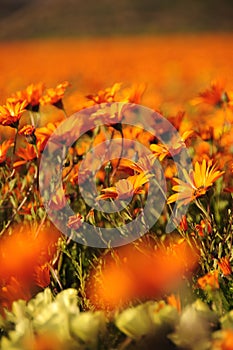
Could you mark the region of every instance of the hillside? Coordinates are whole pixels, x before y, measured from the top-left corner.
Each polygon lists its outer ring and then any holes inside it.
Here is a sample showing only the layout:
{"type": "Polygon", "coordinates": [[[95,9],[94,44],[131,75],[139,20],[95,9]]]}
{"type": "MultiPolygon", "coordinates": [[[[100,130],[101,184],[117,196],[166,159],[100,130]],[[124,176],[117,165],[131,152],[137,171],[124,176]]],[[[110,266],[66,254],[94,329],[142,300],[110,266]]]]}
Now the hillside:
{"type": "Polygon", "coordinates": [[[126,34],[175,32],[212,31],[216,31],[220,32],[233,30],[233,4],[231,0],[223,0],[220,5],[219,1],[215,0],[207,0],[203,1],[199,0],[189,2],[182,0],[178,0],[174,2],[167,0],[160,1],[156,0],[119,0],[114,2],[111,0],[99,0],[99,1],[87,0],[1,0],[0,25],[0,40],[10,40],[39,37],[56,36],[88,36],[111,35],[126,34]]]}

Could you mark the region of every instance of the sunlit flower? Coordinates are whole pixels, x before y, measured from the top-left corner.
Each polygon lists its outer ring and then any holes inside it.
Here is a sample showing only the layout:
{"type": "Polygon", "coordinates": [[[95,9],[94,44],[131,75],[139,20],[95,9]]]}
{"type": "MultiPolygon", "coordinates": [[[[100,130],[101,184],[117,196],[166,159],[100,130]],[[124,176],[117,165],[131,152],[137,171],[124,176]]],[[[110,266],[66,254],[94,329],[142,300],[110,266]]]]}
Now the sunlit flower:
{"type": "Polygon", "coordinates": [[[198,286],[203,290],[214,290],[219,289],[218,272],[219,271],[215,270],[208,273],[202,277],[201,276],[198,280],[198,286]]]}
{"type": "Polygon", "coordinates": [[[69,217],[68,221],[67,226],[72,229],[77,230],[81,227],[84,219],[82,215],[78,213],[77,214],[69,217]]]}
{"type": "Polygon", "coordinates": [[[151,151],[152,149],[153,155],[156,157],[154,158],[158,158],[161,161],[166,157],[171,154],[170,153],[168,146],[163,144],[152,144],[150,147],[151,151]]]}
{"type": "Polygon", "coordinates": [[[41,141],[44,145],[50,137],[55,131],[58,127],[60,123],[61,122],[57,122],[53,123],[51,122],[46,125],[46,126],[38,128],[36,128],[35,133],[36,138],[41,141]]]}
{"type": "Polygon", "coordinates": [[[38,111],[40,102],[40,98],[42,97],[43,92],[45,88],[44,84],[40,82],[40,83],[28,85],[26,89],[21,91],[18,91],[10,96],[7,100],[10,102],[16,103],[19,102],[23,102],[25,99],[27,102],[27,104],[25,108],[30,110],[37,111],[38,111]]]}
{"type": "Polygon", "coordinates": [[[44,91],[45,87],[43,83],[40,82],[36,84],[31,84],[26,88],[25,93],[26,99],[28,103],[29,107],[27,108],[32,108],[33,110],[37,110],[40,103],[40,100],[44,91]]]}
{"type": "Polygon", "coordinates": [[[2,145],[1,143],[0,146],[0,165],[4,163],[6,160],[7,153],[9,149],[9,148],[13,146],[13,140],[10,139],[10,140],[3,141],[2,145]]]}
{"type": "Polygon", "coordinates": [[[190,131],[185,131],[179,139],[175,134],[170,143],[171,143],[172,146],[164,144],[153,144],[149,147],[153,153],[154,157],[159,159],[161,161],[168,156],[172,155],[173,156],[180,153],[180,152],[185,146],[185,141],[189,138],[194,134],[194,130],[188,130],[190,131]]]}
{"type": "Polygon", "coordinates": [[[131,197],[135,194],[142,194],[146,192],[142,189],[142,186],[146,184],[149,180],[149,176],[144,173],[141,173],[141,174],[128,177],[127,179],[122,179],[118,181],[117,182],[114,187],[110,187],[108,188],[102,189],[103,194],[97,197],[97,199],[105,199],[110,198],[117,199],[121,199],[123,200],[131,197]]]}
{"type": "Polygon", "coordinates": [[[13,128],[17,128],[18,126],[19,121],[22,115],[26,110],[25,108],[27,105],[27,101],[25,100],[22,102],[13,103],[8,101],[7,101],[5,105],[1,106],[0,107],[0,125],[7,126],[9,126],[13,128]]]}
{"type": "Polygon", "coordinates": [[[68,86],[70,86],[70,83],[67,81],[64,82],[59,84],[54,88],[51,88],[47,89],[45,95],[40,98],[40,103],[43,105],[47,104],[51,104],[59,108],[63,109],[62,99],[63,99],[65,92],[68,86]]]}
{"type": "Polygon", "coordinates": [[[100,90],[97,94],[91,94],[86,96],[86,98],[98,104],[110,102],[115,102],[115,97],[116,93],[120,90],[121,84],[122,83],[115,83],[113,86],[104,90],[100,90]]]}
{"type": "Polygon", "coordinates": [[[176,185],[171,188],[177,193],[173,194],[168,198],[167,203],[169,204],[180,200],[179,207],[183,204],[185,205],[193,201],[194,199],[206,194],[207,190],[212,186],[215,181],[221,177],[224,171],[217,170],[216,165],[212,165],[212,162],[210,161],[207,163],[205,159],[204,159],[201,164],[197,162],[195,164],[194,169],[189,175],[186,170],[187,169],[183,169],[183,173],[187,182],[184,182],[183,180],[176,178],[173,179],[176,185]]]}
{"type": "Polygon", "coordinates": [[[140,173],[147,171],[149,171],[153,169],[153,165],[155,160],[154,158],[149,156],[149,155],[142,156],[144,157],[139,158],[137,162],[134,162],[130,160],[125,158],[121,158],[121,161],[119,166],[119,170],[125,170],[123,171],[131,174],[129,175],[133,175],[135,172],[140,173]]]}
{"type": "Polygon", "coordinates": [[[218,262],[218,265],[220,268],[224,276],[226,276],[231,275],[232,271],[232,270],[229,258],[225,256],[226,257],[222,257],[218,262]]]}
{"type": "Polygon", "coordinates": [[[200,92],[198,97],[192,100],[192,104],[196,105],[199,104],[203,103],[211,105],[216,107],[220,107],[226,102],[228,102],[228,96],[224,88],[222,83],[216,81],[211,84],[210,89],[208,89],[202,92],[200,92]]]}

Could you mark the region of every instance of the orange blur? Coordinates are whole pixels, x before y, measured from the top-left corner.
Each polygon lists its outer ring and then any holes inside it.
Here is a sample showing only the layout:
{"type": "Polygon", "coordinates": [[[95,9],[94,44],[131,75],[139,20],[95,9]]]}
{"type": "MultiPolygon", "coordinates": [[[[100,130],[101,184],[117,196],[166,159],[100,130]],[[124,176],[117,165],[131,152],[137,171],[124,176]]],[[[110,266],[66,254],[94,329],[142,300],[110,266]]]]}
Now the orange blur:
{"type": "Polygon", "coordinates": [[[170,292],[180,284],[184,276],[188,276],[198,263],[199,255],[197,250],[192,247],[184,240],[173,243],[167,243],[165,247],[160,247],[146,246],[142,243],[136,245],[132,244],[119,248],[100,258],[98,265],[91,273],[87,285],[87,296],[96,308],[111,310],[124,305],[131,301],[160,297],[165,294],[170,292]]]}

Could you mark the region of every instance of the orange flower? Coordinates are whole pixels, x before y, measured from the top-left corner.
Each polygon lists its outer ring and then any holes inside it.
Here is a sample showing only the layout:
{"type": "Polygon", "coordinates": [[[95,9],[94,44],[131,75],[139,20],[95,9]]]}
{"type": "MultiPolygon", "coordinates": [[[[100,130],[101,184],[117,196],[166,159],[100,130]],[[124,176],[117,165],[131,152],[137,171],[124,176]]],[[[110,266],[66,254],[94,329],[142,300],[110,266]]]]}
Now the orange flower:
{"type": "Polygon", "coordinates": [[[13,140],[9,139],[11,140],[3,141],[3,142],[0,146],[0,165],[4,163],[6,161],[6,157],[8,149],[13,146],[13,140]]]}
{"type": "Polygon", "coordinates": [[[21,135],[25,136],[26,139],[28,143],[32,144],[36,144],[35,127],[31,125],[27,125],[25,126],[19,130],[19,135],[21,135]]]}
{"type": "Polygon", "coordinates": [[[27,101],[25,100],[22,102],[13,103],[8,101],[7,101],[5,105],[1,106],[0,107],[0,125],[7,126],[9,126],[13,128],[17,128],[18,126],[19,121],[22,115],[26,110],[25,108],[27,105],[27,101]]]}
{"type": "Polygon", "coordinates": [[[170,153],[168,146],[163,144],[152,144],[150,147],[150,148],[152,151],[155,158],[159,158],[160,162],[161,161],[166,157],[171,154],[170,153]]]}
{"type": "Polygon", "coordinates": [[[218,272],[219,271],[215,270],[213,271],[208,273],[202,277],[201,276],[198,280],[198,283],[199,287],[203,290],[214,290],[219,289],[218,272]]]}
{"type": "Polygon", "coordinates": [[[190,131],[185,131],[182,135],[180,139],[177,139],[176,134],[171,141],[172,146],[169,146],[165,144],[153,144],[149,147],[152,151],[155,158],[159,158],[160,162],[161,161],[166,157],[171,155],[170,154],[174,155],[179,153],[185,146],[185,142],[188,138],[192,136],[194,132],[193,130],[188,130],[190,131]]]}
{"type": "Polygon", "coordinates": [[[27,163],[29,161],[31,161],[37,158],[37,154],[36,151],[35,146],[31,144],[27,144],[25,148],[20,147],[16,153],[16,155],[23,159],[24,160],[21,160],[14,162],[14,167],[17,167],[27,163]]]}
{"type": "Polygon", "coordinates": [[[188,230],[188,224],[186,215],[183,215],[179,226],[181,230],[186,231],[188,230]]]}
{"type": "Polygon", "coordinates": [[[191,103],[195,105],[203,103],[211,105],[216,107],[220,107],[226,102],[228,102],[228,96],[222,84],[222,83],[216,81],[211,84],[211,85],[210,89],[208,89],[198,94],[200,96],[191,101],[193,102],[191,103]]]}
{"type": "Polygon", "coordinates": [[[111,88],[107,88],[104,90],[100,90],[96,95],[92,95],[92,94],[86,96],[86,98],[92,101],[97,104],[105,103],[110,102],[114,102],[116,93],[120,90],[121,84],[122,83],[115,83],[111,88]]]}
{"type": "Polygon", "coordinates": [[[51,123],[53,122],[51,122],[46,125],[46,126],[39,128],[36,129],[36,136],[40,137],[38,138],[43,138],[48,139],[54,132],[57,128],[59,126],[60,122],[51,123]]]}
{"type": "Polygon", "coordinates": [[[29,105],[33,110],[37,110],[40,103],[40,100],[41,98],[45,87],[43,83],[39,82],[38,84],[31,84],[28,86],[27,87],[25,91],[25,96],[27,101],[29,105]]]}
{"type": "Polygon", "coordinates": [[[212,228],[210,222],[207,220],[201,220],[200,224],[196,224],[195,227],[195,228],[200,236],[203,237],[204,237],[206,233],[210,233],[212,232],[212,228]]]}
{"type": "Polygon", "coordinates": [[[155,160],[150,156],[146,155],[140,158],[139,158],[137,162],[134,162],[130,160],[125,158],[121,158],[121,161],[119,166],[119,170],[124,170],[124,172],[126,172],[130,174],[134,174],[134,172],[140,173],[151,170],[153,166],[155,160]]]}
{"type": "Polygon", "coordinates": [[[187,182],[185,182],[177,178],[172,179],[175,181],[176,185],[171,188],[178,193],[173,194],[168,198],[167,203],[169,204],[180,200],[179,207],[183,204],[185,205],[191,202],[196,198],[204,195],[217,179],[220,178],[224,171],[217,170],[215,165],[212,166],[212,162],[210,160],[207,165],[205,158],[200,165],[197,161],[195,164],[194,170],[189,175],[186,170],[187,169],[183,169],[184,176],[187,182]]]}
{"type": "Polygon", "coordinates": [[[229,258],[225,256],[220,259],[220,261],[218,261],[218,265],[220,268],[224,276],[226,276],[231,275],[232,271],[232,269],[230,263],[229,258]]]}
{"type": "Polygon", "coordinates": [[[32,84],[28,85],[26,89],[22,91],[17,91],[16,93],[12,94],[12,96],[7,99],[10,102],[16,103],[18,102],[22,102],[25,100],[27,101],[27,105],[26,108],[34,111],[38,111],[41,97],[45,87],[43,83],[39,82],[41,83],[36,84],[32,84]]]}
{"type": "Polygon", "coordinates": [[[61,109],[63,109],[62,99],[64,96],[64,94],[68,86],[70,86],[70,83],[66,81],[63,81],[65,82],[59,84],[54,88],[50,88],[46,90],[46,94],[40,98],[40,103],[43,105],[47,104],[51,104],[61,109]]]}
{"type": "Polygon", "coordinates": [[[118,199],[116,198],[123,200],[131,197],[135,194],[141,194],[146,192],[141,187],[149,181],[149,177],[145,173],[141,173],[141,174],[128,177],[127,179],[122,179],[118,181],[117,182],[114,187],[110,187],[105,189],[102,189],[103,194],[97,197],[97,199],[104,199],[111,198],[118,199]]]}

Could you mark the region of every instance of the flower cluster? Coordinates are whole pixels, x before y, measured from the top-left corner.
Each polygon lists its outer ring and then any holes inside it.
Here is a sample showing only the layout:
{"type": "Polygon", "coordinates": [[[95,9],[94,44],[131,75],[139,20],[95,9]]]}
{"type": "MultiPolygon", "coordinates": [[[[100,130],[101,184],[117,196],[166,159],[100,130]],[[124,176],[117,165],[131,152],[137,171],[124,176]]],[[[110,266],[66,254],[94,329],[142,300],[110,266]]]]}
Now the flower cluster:
{"type": "Polygon", "coordinates": [[[5,132],[0,143],[0,266],[0,309],[5,318],[0,325],[9,336],[2,339],[2,345],[29,349],[27,327],[29,323],[32,330],[32,343],[35,348],[62,348],[65,342],[72,348],[95,348],[106,331],[106,315],[112,318],[115,311],[114,327],[118,329],[114,347],[119,345],[124,337],[120,348],[141,348],[144,335],[148,344],[160,344],[165,347],[172,343],[174,347],[195,349],[224,348],[232,335],[231,310],[233,306],[232,251],[232,236],[233,214],[232,210],[233,174],[232,142],[233,132],[233,93],[221,83],[213,82],[206,90],[188,98],[186,111],[179,109],[170,113],[159,106],[147,113],[148,130],[140,122],[140,104],[144,98],[145,86],[140,84],[125,88],[122,82],[83,97],[75,111],[82,114],[78,127],[81,136],[67,147],[66,140],[73,139],[77,128],[76,119],[72,119],[68,130],[63,122],[67,117],[65,95],[69,82],[64,82],[47,91],[43,83],[29,85],[25,90],[12,94],[0,108],[0,123],[5,132]],[[134,242],[122,248],[112,248],[108,230],[114,229],[119,235],[119,241],[135,236],[134,227],[129,225],[137,220],[143,231],[134,242]],[[49,223],[45,203],[65,225],[66,238],[49,223]],[[91,239],[100,241],[106,249],[88,247],[87,224],[93,228],[91,239]],[[19,336],[17,311],[23,314],[21,326],[25,331],[19,336]],[[41,170],[42,157],[47,152],[47,146],[50,150],[45,165],[46,173],[41,170]],[[62,324],[63,315],[67,322],[60,337],[55,329],[62,324]],[[168,235],[165,227],[173,220],[173,231],[168,235]],[[68,218],[64,215],[67,203],[72,210],[68,218]],[[44,105],[50,105],[57,118],[50,118],[50,108],[44,105]],[[141,303],[158,297],[162,302],[141,303]],[[10,330],[10,321],[17,325],[13,334],[10,330]],[[42,197],[39,190],[41,182],[46,190],[42,197]],[[49,286],[43,293],[31,300],[36,293],[49,286]],[[28,305],[22,302],[14,303],[18,298],[29,301],[28,305]],[[160,332],[167,335],[162,340],[157,336],[160,332]],[[190,156],[190,163],[184,155],[186,150],[190,156]],[[187,303],[191,299],[197,299],[196,304],[187,303]],[[108,232],[104,237],[101,228],[108,232]],[[185,215],[179,217],[184,207],[185,215]],[[159,213],[158,203],[163,205],[159,213]],[[58,181],[58,172],[63,184],[58,181]],[[217,121],[214,129],[213,118],[217,121]],[[196,331],[190,331],[195,325],[196,331]]]}

